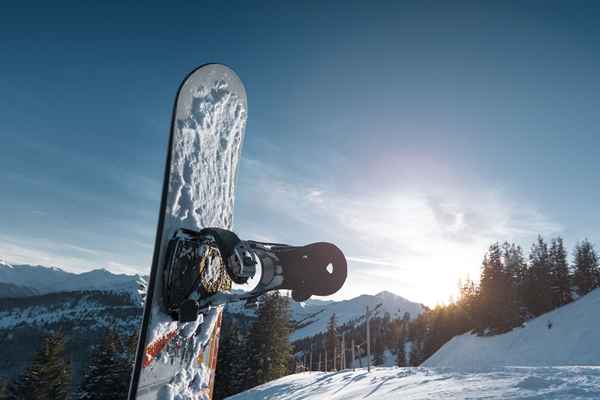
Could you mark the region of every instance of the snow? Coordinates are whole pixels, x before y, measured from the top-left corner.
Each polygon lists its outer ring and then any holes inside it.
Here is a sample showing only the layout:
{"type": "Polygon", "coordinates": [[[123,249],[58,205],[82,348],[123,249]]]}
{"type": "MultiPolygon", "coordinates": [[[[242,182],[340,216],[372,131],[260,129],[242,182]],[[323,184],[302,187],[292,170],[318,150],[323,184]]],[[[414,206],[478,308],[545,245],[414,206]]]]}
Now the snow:
{"type": "Polygon", "coordinates": [[[302,316],[307,316],[319,311],[324,310],[315,318],[310,318],[313,322],[305,327],[294,332],[290,337],[292,341],[317,334],[326,331],[328,321],[332,314],[336,313],[336,320],[338,325],[355,320],[363,316],[368,305],[372,311],[378,304],[382,304],[379,315],[382,316],[386,311],[393,317],[402,317],[405,312],[409,312],[414,320],[422,311],[422,306],[392,293],[384,291],[376,295],[362,295],[350,300],[331,303],[324,307],[317,306],[313,307],[307,305],[303,309],[302,313],[297,313],[295,317],[299,319],[302,316]]]}
{"type": "MultiPolygon", "coordinates": [[[[164,265],[168,241],[179,227],[198,231],[204,227],[219,227],[231,229],[232,224],[236,173],[243,139],[247,113],[245,91],[238,77],[226,67],[212,64],[201,68],[188,77],[181,89],[177,102],[176,117],[172,131],[171,166],[168,181],[168,192],[158,265],[164,265]]],[[[208,395],[211,372],[205,371],[203,363],[189,362],[169,385],[158,392],[160,398],[189,399],[208,395]]],[[[149,329],[146,346],[173,329],[189,332],[192,328],[175,322],[161,310],[162,276],[159,268],[154,291],[149,329]]],[[[201,324],[197,321],[193,323],[198,330],[194,339],[194,354],[201,354],[214,329],[216,316],[222,312],[222,308],[216,308],[209,311],[201,324]]],[[[140,380],[140,387],[153,382],[151,366],[143,369],[140,380]]],[[[156,398],[155,394],[146,392],[148,398],[156,398]]]]}
{"type": "Polygon", "coordinates": [[[371,373],[367,373],[366,369],[349,370],[338,372],[308,372],[287,376],[249,390],[228,398],[230,400],[290,400],[294,399],[321,400],[363,399],[378,400],[473,399],[531,399],[558,400],[595,399],[600,398],[600,367],[504,367],[478,372],[460,372],[441,369],[421,368],[372,368],[371,373]]]}
{"type": "Polygon", "coordinates": [[[167,384],[163,391],[163,398],[170,399],[194,399],[197,393],[208,390],[211,376],[211,371],[202,364],[197,364],[195,361],[209,341],[213,330],[215,329],[216,322],[220,311],[216,308],[212,308],[207,314],[206,320],[202,322],[204,327],[200,335],[193,338],[195,345],[194,347],[196,352],[186,367],[181,369],[175,376],[173,380],[167,384]]]}
{"type": "Polygon", "coordinates": [[[446,367],[458,369],[477,369],[501,366],[521,366],[600,365],[600,347],[598,343],[600,336],[600,320],[597,316],[600,309],[600,288],[573,302],[527,322],[524,327],[515,329],[505,334],[488,337],[480,337],[469,333],[453,338],[425,362],[422,366],[431,367],[446,367]]]}
{"type": "MultiPolygon", "coordinates": [[[[164,265],[166,254],[166,245],[177,229],[184,228],[199,230],[205,227],[216,227],[231,228],[234,198],[234,184],[237,164],[244,132],[246,113],[244,100],[235,95],[235,91],[240,89],[240,83],[234,83],[235,87],[229,88],[223,79],[214,81],[214,74],[207,79],[198,74],[195,79],[189,78],[182,88],[177,107],[177,119],[173,134],[172,167],[169,182],[169,190],[161,253],[159,265],[164,265]]],[[[177,325],[160,310],[158,297],[154,297],[149,343],[177,325]]],[[[161,294],[160,278],[154,293],[161,294]]]]}
{"type": "Polygon", "coordinates": [[[92,292],[77,298],[71,298],[68,302],[61,304],[52,303],[32,306],[12,307],[4,311],[0,311],[0,329],[5,329],[9,330],[25,325],[42,327],[47,324],[56,323],[62,323],[66,321],[74,321],[80,324],[84,321],[91,321],[92,327],[97,328],[103,327],[123,328],[124,331],[130,332],[138,327],[139,323],[139,319],[115,319],[112,312],[116,310],[139,310],[138,306],[134,304],[120,306],[103,304],[96,299],[94,293],[92,292]]]}
{"type": "Polygon", "coordinates": [[[446,344],[420,367],[416,368],[389,367],[394,364],[394,355],[386,350],[384,357],[384,367],[373,368],[370,374],[363,368],[354,371],[328,372],[308,372],[287,376],[231,397],[230,400],[276,399],[280,400],[303,399],[310,400],[333,399],[406,400],[429,399],[569,399],[600,399],[600,348],[598,344],[600,321],[597,317],[600,304],[600,288],[572,303],[529,321],[525,326],[502,335],[483,337],[468,334],[456,337],[446,344]]]}

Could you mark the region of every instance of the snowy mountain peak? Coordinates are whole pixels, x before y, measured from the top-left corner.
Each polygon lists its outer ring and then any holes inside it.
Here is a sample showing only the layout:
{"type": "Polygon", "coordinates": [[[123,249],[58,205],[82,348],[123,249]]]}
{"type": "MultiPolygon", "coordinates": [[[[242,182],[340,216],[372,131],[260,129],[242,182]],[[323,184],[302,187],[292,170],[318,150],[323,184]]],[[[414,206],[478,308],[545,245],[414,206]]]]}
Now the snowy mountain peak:
{"type": "Polygon", "coordinates": [[[111,272],[105,268],[98,268],[82,273],[83,274],[93,275],[102,276],[106,276],[119,275],[121,274],[115,274],[111,272]]]}
{"type": "Polygon", "coordinates": [[[383,291],[376,294],[375,297],[378,297],[384,299],[397,299],[401,300],[408,301],[408,300],[401,296],[389,291],[383,291]]]}
{"type": "Polygon", "coordinates": [[[314,303],[308,302],[303,307],[296,303],[292,303],[292,312],[293,318],[297,321],[303,321],[303,327],[295,331],[291,336],[291,340],[295,340],[320,333],[326,330],[328,320],[335,313],[337,324],[342,324],[360,319],[364,315],[367,305],[371,310],[381,303],[379,317],[388,312],[392,317],[401,317],[406,311],[410,314],[412,318],[416,318],[422,311],[422,306],[390,292],[382,292],[376,295],[362,295],[348,300],[324,302],[315,301],[314,303]]]}
{"type": "Polygon", "coordinates": [[[42,294],[71,291],[92,290],[98,290],[118,292],[126,292],[136,296],[140,275],[115,274],[104,268],[81,273],[72,273],[57,267],[48,267],[36,265],[13,265],[3,262],[0,266],[0,283],[8,285],[15,285],[22,289],[28,289],[31,293],[42,294]]]}
{"type": "Polygon", "coordinates": [[[12,268],[14,267],[10,264],[1,259],[0,260],[0,267],[8,268],[12,268]]]}
{"type": "MultiPolygon", "coordinates": [[[[299,303],[291,301],[291,318],[303,327],[295,330],[289,338],[294,341],[326,331],[328,321],[335,312],[337,325],[359,320],[364,316],[367,305],[371,310],[381,303],[377,316],[381,316],[385,313],[389,313],[392,318],[401,318],[405,312],[409,313],[412,319],[416,318],[423,311],[423,306],[388,291],[384,291],[375,295],[362,295],[346,300],[336,301],[330,300],[312,299],[299,303]]],[[[243,303],[234,303],[227,305],[227,311],[231,313],[244,314],[251,317],[255,314],[254,310],[244,308],[243,303]]]]}

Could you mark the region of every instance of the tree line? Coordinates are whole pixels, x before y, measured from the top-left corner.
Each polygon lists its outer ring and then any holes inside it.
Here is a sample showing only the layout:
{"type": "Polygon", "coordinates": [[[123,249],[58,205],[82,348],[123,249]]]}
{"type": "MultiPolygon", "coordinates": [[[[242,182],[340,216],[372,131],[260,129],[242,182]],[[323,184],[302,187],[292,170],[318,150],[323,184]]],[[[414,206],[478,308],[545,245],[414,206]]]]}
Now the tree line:
{"type": "MultiPolygon", "coordinates": [[[[89,364],[85,366],[81,384],[74,388],[72,365],[65,352],[65,342],[69,340],[60,330],[43,339],[39,349],[34,356],[30,367],[17,377],[7,381],[0,382],[0,400],[37,400],[41,399],[54,400],[118,400],[127,398],[131,371],[134,362],[137,339],[137,335],[124,338],[108,329],[101,342],[92,352],[89,364]]],[[[255,319],[243,325],[245,320],[238,318],[225,320],[222,332],[214,390],[215,399],[220,399],[246,389],[286,375],[293,370],[292,348],[288,339],[292,329],[290,321],[289,299],[277,293],[263,297],[255,319]]]]}
{"type": "Polygon", "coordinates": [[[276,292],[262,296],[255,318],[247,325],[243,325],[241,318],[224,318],[215,379],[214,398],[218,400],[281,377],[294,371],[294,359],[289,337],[292,331],[292,324],[290,320],[290,299],[276,292]]]}
{"type": "Polygon", "coordinates": [[[568,263],[568,256],[563,240],[559,237],[551,239],[549,244],[540,235],[531,247],[527,262],[520,246],[513,243],[493,243],[484,257],[481,270],[479,286],[468,280],[461,286],[461,295],[458,303],[466,312],[470,322],[467,326],[479,334],[486,335],[503,333],[519,326],[527,320],[545,313],[564,305],[600,286],[600,272],[597,253],[590,241],[584,240],[576,245],[573,254],[572,262],[568,263]]]}
{"type": "MultiPolygon", "coordinates": [[[[548,243],[539,235],[526,257],[521,247],[513,243],[493,243],[484,255],[478,284],[468,279],[460,285],[460,294],[457,301],[431,308],[426,307],[418,317],[412,320],[406,315],[375,315],[370,322],[372,365],[384,365],[386,350],[397,366],[418,366],[454,336],[469,332],[481,335],[501,334],[521,325],[528,320],[571,302],[600,286],[600,271],[597,253],[589,240],[583,240],[574,247],[571,263],[562,237],[553,238],[548,243]]],[[[354,366],[366,366],[366,322],[363,318],[337,326],[334,314],[330,320],[327,332],[294,342],[294,353],[299,354],[312,354],[308,362],[302,360],[309,370],[339,370],[341,357],[348,361],[352,356],[352,348],[350,343],[354,343],[354,366]],[[324,357],[328,361],[323,364],[324,357]]]]}
{"type": "Polygon", "coordinates": [[[388,312],[380,313],[377,307],[369,315],[369,349],[367,343],[367,328],[366,315],[351,321],[339,324],[335,312],[330,316],[326,332],[294,341],[294,353],[299,356],[297,361],[302,365],[301,369],[313,371],[335,371],[343,369],[368,367],[367,357],[370,349],[371,356],[370,365],[381,366],[386,363],[386,350],[389,356],[393,356],[395,365],[405,366],[409,365],[410,347],[410,338],[417,335],[413,332],[416,325],[411,322],[411,314],[407,312],[394,317],[388,312]]]}
{"type": "MultiPolygon", "coordinates": [[[[478,284],[469,279],[460,285],[460,295],[457,301],[425,309],[415,320],[407,313],[400,315],[381,314],[377,308],[369,315],[369,342],[373,365],[382,365],[391,359],[398,366],[418,366],[454,336],[468,332],[483,335],[501,334],[521,325],[527,320],[569,303],[600,286],[600,272],[598,256],[591,242],[585,239],[576,245],[570,263],[563,240],[559,236],[548,243],[539,235],[526,257],[521,247],[513,243],[493,243],[484,255],[478,284]]],[[[366,366],[367,342],[366,317],[338,325],[335,313],[329,318],[327,332],[290,343],[289,336],[295,327],[290,318],[290,299],[276,292],[263,297],[255,319],[224,318],[217,364],[214,393],[217,400],[299,370],[332,371],[347,368],[366,366]]],[[[0,384],[0,400],[17,399],[83,400],[126,399],[135,350],[136,337],[122,338],[108,330],[102,342],[95,348],[80,385],[74,390],[71,363],[65,356],[65,337],[60,331],[44,339],[30,366],[19,377],[0,384]]]]}
{"type": "MultiPolygon", "coordinates": [[[[68,339],[61,330],[44,338],[29,367],[14,379],[0,381],[0,400],[37,400],[41,399],[56,400],[118,400],[127,398],[132,367],[134,362],[137,339],[137,334],[130,337],[121,337],[112,330],[107,330],[100,344],[93,349],[89,364],[85,366],[81,384],[75,387],[71,362],[65,352],[65,345],[68,339]]],[[[283,376],[293,371],[293,358],[289,338],[292,328],[290,320],[289,299],[277,293],[262,297],[256,319],[245,321],[239,317],[225,319],[221,339],[214,390],[216,400],[283,376]]]]}
{"type": "Polygon", "coordinates": [[[424,361],[454,336],[468,332],[472,332],[479,335],[493,335],[507,332],[529,320],[567,304],[597,288],[600,287],[600,272],[598,256],[591,242],[586,239],[576,244],[570,261],[563,239],[559,237],[552,238],[549,243],[540,235],[531,246],[527,258],[521,247],[513,243],[493,243],[484,256],[478,284],[468,279],[460,285],[460,295],[458,300],[445,306],[440,305],[425,312],[412,322],[411,351],[411,358],[419,362],[424,361]]]}
{"type": "Polygon", "coordinates": [[[81,400],[95,400],[126,399],[137,338],[136,334],[126,338],[121,337],[112,330],[107,330],[100,344],[96,346],[92,352],[89,364],[86,368],[81,384],[77,388],[73,388],[73,372],[70,360],[65,355],[65,343],[67,339],[62,331],[54,332],[43,339],[39,349],[34,355],[31,366],[24,371],[20,376],[3,383],[0,387],[0,400],[37,400],[41,399],[56,400],[76,399],[81,400]]]}

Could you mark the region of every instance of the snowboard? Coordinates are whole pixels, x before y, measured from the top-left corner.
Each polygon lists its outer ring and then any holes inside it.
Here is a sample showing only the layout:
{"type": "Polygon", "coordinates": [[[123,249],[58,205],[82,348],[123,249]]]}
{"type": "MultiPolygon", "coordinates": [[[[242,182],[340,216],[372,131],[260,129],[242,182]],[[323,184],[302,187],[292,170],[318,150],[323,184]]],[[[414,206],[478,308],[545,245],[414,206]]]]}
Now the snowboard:
{"type": "MultiPolygon", "coordinates": [[[[245,89],[239,77],[228,67],[218,64],[207,64],[196,69],[186,77],[180,87],[175,100],[168,146],[160,210],[151,270],[146,292],[143,318],[128,399],[212,399],[223,304],[217,304],[201,309],[192,319],[181,322],[173,318],[164,306],[163,275],[170,240],[177,231],[183,229],[198,231],[206,227],[230,229],[232,224],[237,167],[244,138],[247,114],[247,103],[245,89]]],[[[232,282],[215,282],[217,290],[228,290],[232,282]]],[[[224,267],[217,263],[209,267],[217,269],[224,267]]]]}

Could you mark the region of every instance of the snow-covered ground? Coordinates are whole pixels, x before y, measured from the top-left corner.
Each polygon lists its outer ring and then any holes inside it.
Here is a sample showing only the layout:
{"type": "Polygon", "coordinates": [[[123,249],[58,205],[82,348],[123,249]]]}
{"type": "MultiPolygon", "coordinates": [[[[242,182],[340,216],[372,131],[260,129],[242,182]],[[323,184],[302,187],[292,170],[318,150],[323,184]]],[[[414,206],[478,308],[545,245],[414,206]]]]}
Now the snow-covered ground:
{"type": "Polygon", "coordinates": [[[335,373],[312,372],[290,375],[229,398],[235,400],[275,399],[280,400],[303,399],[310,400],[333,399],[405,400],[428,399],[569,399],[600,399],[600,320],[597,313],[600,308],[600,288],[570,304],[531,320],[523,327],[504,334],[491,337],[480,337],[468,334],[456,337],[446,344],[419,368],[404,368],[390,367],[393,363],[393,354],[385,351],[385,367],[375,368],[369,374],[364,368],[353,371],[348,370],[335,373]]]}
{"type": "Polygon", "coordinates": [[[62,302],[50,302],[46,304],[28,305],[9,307],[0,311],[0,329],[8,330],[15,329],[20,326],[40,327],[47,324],[75,322],[87,329],[109,327],[125,332],[132,332],[139,327],[140,318],[117,318],[116,315],[136,315],[140,305],[136,303],[118,305],[102,303],[95,292],[90,292],[67,298],[62,302]]]}
{"type": "Polygon", "coordinates": [[[365,368],[354,371],[328,372],[307,372],[288,376],[268,383],[228,398],[230,400],[290,400],[294,399],[321,400],[363,399],[374,400],[414,400],[437,399],[443,400],[478,399],[524,399],[555,400],[600,399],[600,367],[505,367],[479,372],[453,372],[441,369],[391,367],[393,368],[375,368],[368,374],[365,368]]]}
{"type": "Polygon", "coordinates": [[[422,365],[428,367],[445,367],[476,370],[483,368],[502,366],[524,366],[593,365],[600,366],[600,320],[599,316],[600,304],[600,289],[596,289],[578,300],[527,322],[524,327],[514,329],[507,333],[490,337],[484,337],[468,334],[455,337],[447,343],[422,365]]]}

